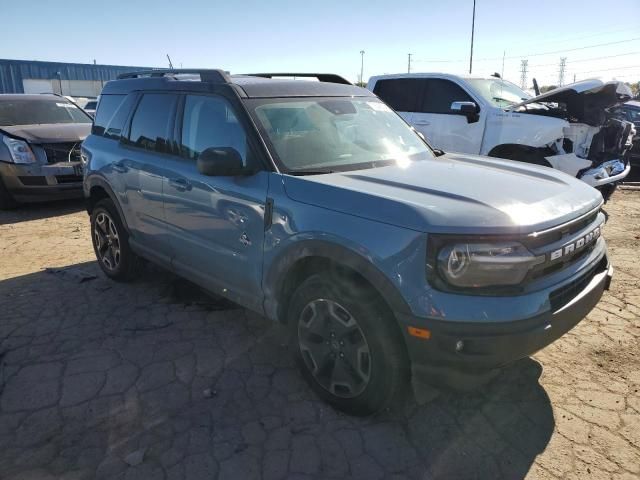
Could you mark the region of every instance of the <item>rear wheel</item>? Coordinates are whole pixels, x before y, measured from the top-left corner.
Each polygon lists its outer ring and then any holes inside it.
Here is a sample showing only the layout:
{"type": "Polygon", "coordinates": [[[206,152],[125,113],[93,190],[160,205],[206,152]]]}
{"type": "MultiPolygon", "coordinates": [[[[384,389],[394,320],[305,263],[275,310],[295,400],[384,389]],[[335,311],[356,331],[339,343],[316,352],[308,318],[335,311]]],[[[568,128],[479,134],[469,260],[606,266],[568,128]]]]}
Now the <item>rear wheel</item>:
{"type": "Polygon", "coordinates": [[[128,280],[134,277],[139,268],[140,260],[130,248],[128,242],[128,233],[124,227],[113,202],[109,199],[103,199],[96,204],[91,214],[91,227],[93,247],[100,267],[107,276],[117,281],[128,280]]]}
{"type": "Polygon", "coordinates": [[[354,415],[370,415],[388,406],[403,393],[408,383],[408,363],[402,338],[392,315],[377,294],[346,279],[336,279],[324,274],[318,274],[309,278],[301,284],[294,294],[290,303],[288,319],[292,332],[292,344],[298,364],[304,377],[318,395],[338,409],[354,415]]]}
{"type": "Polygon", "coordinates": [[[0,210],[7,210],[15,208],[19,205],[12,196],[4,184],[2,177],[0,177],[0,210]]]}
{"type": "MultiPolygon", "coordinates": [[[[508,159],[541,166],[552,167],[550,163],[546,159],[544,154],[540,149],[532,147],[512,145],[514,146],[500,146],[493,149],[489,154],[489,156],[500,158],[508,159]]],[[[553,155],[553,152],[549,152],[549,155],[553,155]]]]}

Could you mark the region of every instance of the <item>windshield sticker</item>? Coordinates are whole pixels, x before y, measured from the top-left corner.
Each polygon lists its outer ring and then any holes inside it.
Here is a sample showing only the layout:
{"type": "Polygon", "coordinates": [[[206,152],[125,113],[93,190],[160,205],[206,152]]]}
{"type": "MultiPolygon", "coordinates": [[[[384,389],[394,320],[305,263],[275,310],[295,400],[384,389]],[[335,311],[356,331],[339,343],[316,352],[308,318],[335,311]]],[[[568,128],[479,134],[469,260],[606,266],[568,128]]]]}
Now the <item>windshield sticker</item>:
{"type": "Polygon", "coordinates": [[[388,112],[392,110],[385,104],[380,102],[367,102],[367,105],[371,107],[374,111],[388,112]]]}
{"type": "Polygon", "coordinates": [[[56,101],[56,105],[60,107],[71,108],[78,108],[75,105],[66,103],[57,103],[56,101]]]}

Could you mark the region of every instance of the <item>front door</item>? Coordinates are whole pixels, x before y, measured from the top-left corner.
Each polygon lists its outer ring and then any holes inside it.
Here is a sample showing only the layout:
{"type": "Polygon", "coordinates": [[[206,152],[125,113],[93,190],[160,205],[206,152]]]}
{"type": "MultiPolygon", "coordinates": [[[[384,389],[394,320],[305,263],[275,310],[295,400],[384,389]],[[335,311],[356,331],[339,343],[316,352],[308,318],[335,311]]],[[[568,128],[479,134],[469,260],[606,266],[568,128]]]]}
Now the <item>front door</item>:
{"type": "Polygon", "coordinates": [[[184,95],[178,134],[181,156],[167,159],[169,172],[164,185],[164,204],[167,226],[175,253],[173,264],[176,272],[195,279],[208,288],[246,305],[260,307],[262,302],[261,285],[264,226],[264,210],[268,187],[268,172],[262,171],[244,176],[204,176],[197,170],[197,159],[200,153],[209,147],[232,147],[238,151],[246,166],[253,161],[245,130],[227,100],[218,95],[184,95]]]}
{"type": "Polygon", "coordinates": [[[474,154],[479,154],[484,130],[485,116],[480,110],[478,120],[469,122],[466,116],[451,111],[451,103],[458,101],[473,102],[477,104],[460,86],[448,79],[425,78],[420,80],[425,83],[422,90],[422,101],[417,111],[412,114],[411,123],[416,129],[423,134],[431,145],[446,152],[456,152],[474,154]]]}

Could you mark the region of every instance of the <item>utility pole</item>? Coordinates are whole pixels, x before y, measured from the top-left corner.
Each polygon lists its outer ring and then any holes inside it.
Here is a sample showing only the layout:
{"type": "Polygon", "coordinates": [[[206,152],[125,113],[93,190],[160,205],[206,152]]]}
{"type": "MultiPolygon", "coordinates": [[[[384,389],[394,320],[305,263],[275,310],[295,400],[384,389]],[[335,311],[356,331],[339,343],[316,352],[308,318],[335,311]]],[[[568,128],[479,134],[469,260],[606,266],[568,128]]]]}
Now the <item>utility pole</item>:
{"type": "Polygon", "coordinates": [[[364,57],[365,51],[363,50],[360,51],[361,57],[361,64],[360,79],[360,83],[363,83],[363,73],[364,57]]]}
{"type": "Polygon", "coordinates": [[[574,73],[573,79],[573,83],[577,82],[576,81],[576,74],[574,73]]]}
{"type": "Polygon", "coordinates": [[[411,60],[412,54],[410,53],[408,53],[408,73],[411,73],[411,60]]]}
{"type": "Polygon", "coordinates": [[[564,81],[567,57],[561,57],[560,59],[559,74],[558,82],[558,86],[562,86],[564,85],[564,81]]]}
{"type": "Polygon", "coordinates": [[[528,63],[528,59],[522,59],[521,62],[521,87],[523,90],[526,89],[527,85],[527,75],[528,63]]]}
{"type": "Polygon", "coordinates": [[[470,53],[469,74],[473,73],[472,72],[473,50],[474,38],[475,20],[476,0],[473,0],[473,6],[472,25],[471,40],[470,53]]]}

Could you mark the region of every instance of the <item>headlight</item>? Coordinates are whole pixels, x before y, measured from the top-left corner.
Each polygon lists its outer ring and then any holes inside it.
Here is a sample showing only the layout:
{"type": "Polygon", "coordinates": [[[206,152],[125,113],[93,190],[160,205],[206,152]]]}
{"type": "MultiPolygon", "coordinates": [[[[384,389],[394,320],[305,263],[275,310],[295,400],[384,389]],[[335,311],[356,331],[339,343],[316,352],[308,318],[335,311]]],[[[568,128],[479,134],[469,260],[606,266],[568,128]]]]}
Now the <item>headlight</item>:
{"type": "Polygon", "coordinates": [[[531,268],[544,259],[536,257],[522,245],[516,242],[504,242],[500,243],[459,243],[443,246],[437,254],[437,264],[439,273],[444,280],[451,285],[462,288],[516,285],[522,282],[531,268]]]}
{"type": "Polygon", "coordinates": [[[8,147],[13,163],[20,164],[28,164],[36,162],[35,156],[33,152],[29,146],[25,141],[12,138],[4,136],[3,140],[6,146],[8,147]]]}

